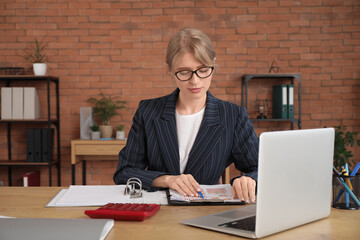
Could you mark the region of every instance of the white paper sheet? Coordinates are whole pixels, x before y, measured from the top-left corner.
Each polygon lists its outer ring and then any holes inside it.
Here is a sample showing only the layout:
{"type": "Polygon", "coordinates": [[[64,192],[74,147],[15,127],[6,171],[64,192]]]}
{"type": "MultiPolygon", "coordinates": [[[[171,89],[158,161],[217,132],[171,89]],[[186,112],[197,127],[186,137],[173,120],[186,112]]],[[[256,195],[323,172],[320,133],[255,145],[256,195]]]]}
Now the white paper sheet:
{"type": "Polygon", "coordinates": [[[200,197],[194,197],[184,196],[178,193],[177,191],[170,189],[171,200],[180,201],[190,202],[193,201],[214,201],[235,202],[242,202],[238,199],[234,199],[231,192],[231,188],[232,188],[230,184],[220,184],[216,185],[200,185],[204,199],[200,197]]]}
{"type": "Polygon", "coordinates": [[[143,189],[141,198],[130,198],[129,195],[124,195],[125,185],[98,185],[94,186],[90,185],[85,186],[77,185],[72,185],[68,190],[64,191],[60,191],[47,205],[49,207],[61,207],[84,206],[102,206],[108,203],[144,203],[153,204],[168,205],[167,197],[165,191],[148,192],[143,189]]]}

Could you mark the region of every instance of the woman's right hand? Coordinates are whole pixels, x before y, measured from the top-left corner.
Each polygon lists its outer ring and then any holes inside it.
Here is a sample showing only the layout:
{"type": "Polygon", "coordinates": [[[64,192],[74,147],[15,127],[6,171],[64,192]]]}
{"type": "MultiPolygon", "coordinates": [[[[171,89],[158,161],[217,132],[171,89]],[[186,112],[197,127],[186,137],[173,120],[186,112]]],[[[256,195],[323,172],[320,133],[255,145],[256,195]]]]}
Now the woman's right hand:
{"type": "Polygon", "coordinates": [[[182,174],[180,175],[164,175],[157,178],[153,181],[152,186],[154,187],[169,188],[175,190],[184,196],[197,197],[199,196],[198,192],[201,191],[199,183],[194,179],[192,175],[188,174],[182,174]]]}

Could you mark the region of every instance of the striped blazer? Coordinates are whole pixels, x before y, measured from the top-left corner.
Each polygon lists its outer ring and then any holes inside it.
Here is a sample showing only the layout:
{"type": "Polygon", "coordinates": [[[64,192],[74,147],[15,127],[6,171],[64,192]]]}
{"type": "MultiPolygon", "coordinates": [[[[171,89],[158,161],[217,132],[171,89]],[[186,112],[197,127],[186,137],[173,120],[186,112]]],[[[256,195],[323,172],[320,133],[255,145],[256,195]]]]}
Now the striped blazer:
{"type": "MultiPolygon", "coordinates": [[[[234,104],[216,98],[208,91],[204,116],[198,133],[189,155],[188,162],[183,174],[191,174],[199,184],[217,184],[219,179],[226,167],[233,163],[238,170],[257,180],[258,146],[258,139],[251,122],[249,121],[247,111],[243,108],[234,104]]],[[[180,89],[176,89],[172,94],[158,98],[141,101],[133,119],[133,124],[129,133],[126,146],[119,153],[119,162],[113,178],[116,184],[125,184],[130,177],[137,177],[142,181],[144,189],[152,189],[151,185],[154,179],[162,175],[180,175],[180,169],[179,150],[177,136],[175,114],[176,102],[180,89]]]]}

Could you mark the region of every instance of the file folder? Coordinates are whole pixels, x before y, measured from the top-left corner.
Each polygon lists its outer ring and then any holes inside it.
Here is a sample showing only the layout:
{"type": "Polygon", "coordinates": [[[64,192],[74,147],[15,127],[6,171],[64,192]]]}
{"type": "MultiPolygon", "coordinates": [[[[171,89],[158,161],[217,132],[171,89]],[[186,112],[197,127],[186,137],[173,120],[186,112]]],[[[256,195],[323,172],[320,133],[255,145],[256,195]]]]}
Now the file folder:
{"type": "Polygon", "coordinates": [[[24,105],[24,94],[23,96],[24,91],[23,87],[13,87],[12,90],[12,119],[23,119],[24,105]]]}
{"type": "Polygon", "coordinates": [[[53,144],[54,128],[49,128],[51,129],[46,128],[42,128],[41,131],[41,158],[42,162],[51,162],[52,160],[52,152],[53,144]],[[49,135],[49,129],[50,131],[50,139],[48,139],[49,135]]]}
{"type": "Polygon", "coordinates": [[[12,88],[8,87],[2,87],[1,90],[1,119],[12,119],[12,88]]]}
{"type": "Polygon", "coordinates": [[[41,162],[41,130],[40,128],[36,128],[32,131],[34,131],[34,140],[33,138],[34,144],[33,146],[34,150],[34,162],[41,162]]]}
{"type": "Polygon", "coordinates": [[[34,162],[34,129],[27,129],[26,132],[26,148],[27,154],[26,159],[27,157],[27,162],[34,162]]]}
{"type": "Polygon", "coordinates": [[[294,119],[294,85],[290,84],[288,86],[287,84],[287,89],[288,103],[288,107],[287,111],[288,115],[288,119],[294,119]]]}
{"type": "Polygon", "coordinates": [[[278,119],[287,119],[288,117],[288,112],[287,114],[288,108],[287,85],[276,85],[278,86],[273,86],[273,118],[278,119]]]}
{"type": "Polygon", "coordinates": [[[40,118],[40,107],[39,98],[35,87],[24,87],[24,114],[23,118],[26,119],[36,119],[40,118]]]}

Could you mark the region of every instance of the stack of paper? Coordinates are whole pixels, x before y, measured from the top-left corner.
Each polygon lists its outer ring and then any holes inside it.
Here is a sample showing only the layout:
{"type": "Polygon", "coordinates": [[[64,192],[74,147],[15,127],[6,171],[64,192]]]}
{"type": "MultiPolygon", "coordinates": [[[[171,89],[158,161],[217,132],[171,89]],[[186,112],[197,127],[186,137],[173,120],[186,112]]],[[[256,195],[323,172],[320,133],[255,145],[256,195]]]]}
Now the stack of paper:
{"type": "Polygon", "coordinates": [[[206,202],[242,202],[238,199],[234,199],[231,192],[231,185],[229,184],[220,184],[218,185],[200,185],[201,190],[202,188],[202,193],[204,198],[198,197],[194,197],[184,196],[178,193],[177,191],[170,189],[170,200],[173,201],[195,202],[199,201],[206,202]]]}
{"type": "Polygon", "coordinates": [[[85,186],[72,185],[69,189],[64,189],[51,200],[47,205],[49,207],[60,207],[83,206],[102,206],[108,203],[144,203],[151,204],[168,205],[167,196],[165,191],[148,192],[144,190],[142,192],[142,197],[138,198],[132,198],[128,195],[124,195],[125,185],[101,185],[93,186],[89,185],[85,186]]]}

